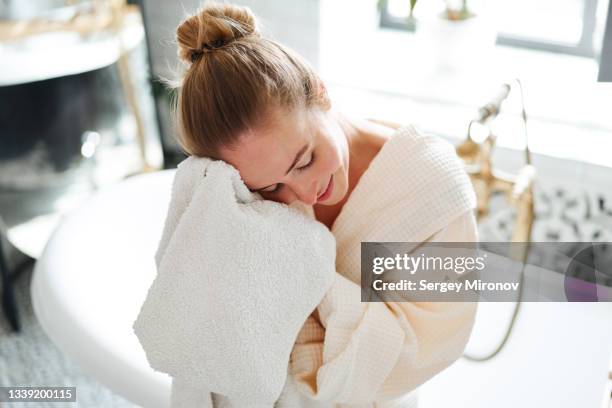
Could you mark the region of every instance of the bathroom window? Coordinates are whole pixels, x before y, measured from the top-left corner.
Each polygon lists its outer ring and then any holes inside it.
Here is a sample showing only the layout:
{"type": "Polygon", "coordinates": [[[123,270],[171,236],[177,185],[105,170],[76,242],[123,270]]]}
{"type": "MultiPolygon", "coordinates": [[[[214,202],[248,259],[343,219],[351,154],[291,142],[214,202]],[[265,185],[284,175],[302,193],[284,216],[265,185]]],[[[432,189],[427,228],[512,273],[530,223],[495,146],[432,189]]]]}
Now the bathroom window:
{"type": "Polygon", "coordinates": [[[380,0],[377,5],[380,13],[380,26],[383,28],[399,29],[409,31],[415,31],[415,26],[408,21],[410,10],[410,0],[380,0]]]}
{"type": "Polygon", "coordinates": [[[497,43],[503,45],[515,46],[569,54],[594,58],[595,52],[594,42],[598,4],[599,0],[500,0],[496,11],[507,18],[499,19],[499,28],[497,43]]]}
{"type": "MultiPolygon", "coordinates": [[[[608,118],[612,99],[609,84],[597,83],[598,57],[609,0],[467,0],[470,7],[483,18],[479,23],[447,41],[444,36],[446,24],[439,24],[437,16],[444,7],[444,0],[419,0],[414,10],[415,28],[414,32],[381,27],[380,0],[320,0],[321,5],[319,71],[329,85],[334,101],[345,110],[358,115],[405,123],[413,123],[432,133],[453,137],[463,137],[466,123],[502,84],[514,78],[520,78],[524,86],[526,106],[529,117],[532,151],[557,157],[565,157],[609,166],[609,152],[612,147],[612,124],[608,118]],[[453,51],[475,39],[486,39],[486,43],[472,42],[477,52],[468,58],[457,57],[453,51]],[[339,19],[349,9],[351,18],[339,19]],[[591,149],[596,145],[606,145],[601,149],[591,149]]],[[[498,123],[508,129],[508,136],[499,136],[499,146],[521,149],[522,139],[511,134],[521,134],[518,93],[513,91],[499,118],[498,123]]],[[[405,19],[409,11],[409,0],[388,0],[388,10],[405,19]]]]}
{"type": "MultiPolygon", "coordinates": [[[[588,57],[595,57],[597,46],[595,42],[598,21],[605,12],[605,0],[496,0],[487,5],[496,17],[498,31],[497,44],[588,57]]],[[[410,8],[410,0],[381,0],[377,3],[380,10],[380,27],[415,31],[415,25],[406,23],[410,8]]],[[[433,3],[420,0],[414,10],[414,15],[417,19],[430,11],[433,3]]],[[[473,0],[468,5],[475,3],[473,0]]]]}

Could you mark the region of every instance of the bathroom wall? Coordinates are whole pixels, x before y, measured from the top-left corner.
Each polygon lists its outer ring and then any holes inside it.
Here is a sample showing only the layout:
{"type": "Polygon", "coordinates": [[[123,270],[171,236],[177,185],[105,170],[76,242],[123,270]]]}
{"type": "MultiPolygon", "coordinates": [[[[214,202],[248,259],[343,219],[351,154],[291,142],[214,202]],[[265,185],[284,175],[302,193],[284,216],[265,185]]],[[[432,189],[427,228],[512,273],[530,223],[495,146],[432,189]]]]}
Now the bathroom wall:
{"type": "MultiPolygon", "coordinates": [[[[316,66],[318,62],[319,36],[319,0],[285,0],[281,2],[273,0],[239,0],[234,3],[250,7],[259,16],[265,33],[270,35],[281,42],[295,49],[316,66]]],[[[170,75],[167,64],[176,65],[176,48],[174,42],[175,29],[179,22],[188,14],[196,10],[203,2],[196,0],[183,0],[179,2],[171,2],[164,0],[144,0],[144,10],[147,21],[147,33],[150,38],[151,50],[156,73],[170,75]]]]}
{"type": "MultiPolygon", "coordinates": [[[[319,46],[319,6],[320,0],[238,0],[233,3],[250,7],[259,18],[262,32],[266,35],[294,49],[316,67],[318,66],[319,46]]],[[[143,8],[150,52],[152,61],[152,71],[154,75],[172,79],[176,77],[180,67],[176,57],[175,31],[178,24],[186,15],[194,12],[203,2],[196,0],[183,0],[179,2],[163,0],[143,0],[143,8]]],[[[174,131],[170,117],[170,111],[166,101],[157,101],[165,147],[165,150],[176,150],[176,144],[173,137],[174,131]]]]}
{"type": "Polygon", "coordinates": [[[599,76],[599,81],[604,82],[612,82],[612,2],[610,2],[608,12],[605,33],[605,37],[603,41],[601,56],[599,76]]]}

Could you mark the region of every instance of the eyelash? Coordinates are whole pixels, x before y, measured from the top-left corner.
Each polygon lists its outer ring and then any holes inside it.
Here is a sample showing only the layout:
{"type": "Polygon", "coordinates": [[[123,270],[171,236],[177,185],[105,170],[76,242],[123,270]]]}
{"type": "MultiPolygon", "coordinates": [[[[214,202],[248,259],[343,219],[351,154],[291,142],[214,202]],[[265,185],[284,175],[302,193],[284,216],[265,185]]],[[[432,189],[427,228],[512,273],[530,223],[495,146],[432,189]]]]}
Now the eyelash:
{"type": "MultiPolygon", "coordinates": [[[[315,155],[314,150],[311,155],[311,160],[305,165],[301,167],[297,168],[294,169],[297,171],[302,171],[313,165],[313,164],[315,160],[315,155]]],[[[279,191],[282,186],[282,183],[278,183],[280,184],[277,184],[274,190],[266,191],[266,193],[275,193],[279,191]]]]}
{"type": "Polygon", "coordinates": [[[314,150],[311,155],[311,160],[305,165],[301,167],[295,169],[298,171],[300,171],[304,170],[312,165],[315,159],[315,155],[314,150]]]}

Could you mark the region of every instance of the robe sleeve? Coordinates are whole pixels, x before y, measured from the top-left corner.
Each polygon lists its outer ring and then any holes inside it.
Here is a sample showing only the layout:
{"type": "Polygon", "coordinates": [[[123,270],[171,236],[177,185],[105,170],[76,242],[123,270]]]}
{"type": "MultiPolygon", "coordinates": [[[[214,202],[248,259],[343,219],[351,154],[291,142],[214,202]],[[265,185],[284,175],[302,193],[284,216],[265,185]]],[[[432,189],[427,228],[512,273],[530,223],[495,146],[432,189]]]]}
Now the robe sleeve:
{"type": "MultiPolygon", "coordinates": [[[[338,403],[355,404],[395,399],[410,392],[458,359],[464,350],[473,327],[477,306],[477,302],[391,302],[361,303],[360,286],[337,273],[336,280],[315,311],[307,320],[299,334],[290,358],[290,370],[301,392],[315,400],[338,403]]],[[[478,240],[476,223],[472,211],[468,211],[444,228],[432,235],[428,241],[447,242],[474,242],[478,240]]]]}

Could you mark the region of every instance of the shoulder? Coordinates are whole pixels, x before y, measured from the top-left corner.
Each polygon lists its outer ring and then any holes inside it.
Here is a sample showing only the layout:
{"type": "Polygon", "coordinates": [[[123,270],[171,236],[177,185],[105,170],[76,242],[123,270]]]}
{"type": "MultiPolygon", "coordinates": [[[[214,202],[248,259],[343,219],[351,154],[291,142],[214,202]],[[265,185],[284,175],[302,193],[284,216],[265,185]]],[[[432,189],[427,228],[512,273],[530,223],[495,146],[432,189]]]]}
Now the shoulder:
{"type": "Polygon", "coordinates": [[[359,135],[358,140],[352,152],[357,166],[362,172],[383,168],[388,172],[388,176],[392,178],[395,176],[404,178],[406,173],[418,175],[427,178],[444,178],[450,176],[455,172],[463,172],[463,165],[457,156],[453,144],[441,137],[420,130],[417,126],[410,124],[401,125],[393,124],[382,124],[364,120],[358,127],[359,135]]]}
{"type": "Polygon", "coordinates": [[[372,146],[380,150],[384,144],[394,136],[399,128],[392,124],[370,119],[367,119],[362,122],[359,127],[360,132],[363,136],[364,140],[372,146]]]}
{"type": "Polygon", "coordinates": [[[350,146],[351,150],[351,155],[355,161],[355,165],[361,169],[360,173],[366,170],[371,162],[378,154],[386,143],[393,137],[397,130],[393,128],[366,120],[361,120],[353,122],[357,133],[350,146]]]}
{"type": "Polygon", "coordinates": [[[400,124],[382,120],[372,119],[368,119],[363,121],[359,128],[365,142],[378,152],[388,142],[393,140],[393,150],[403,150],[417,147],[421,150],[426,150],[429,148],[444,148],[447,150],[454,150],[451,143],[440,137],[424,132],[416,126],[412,124],[400,124]]]}

